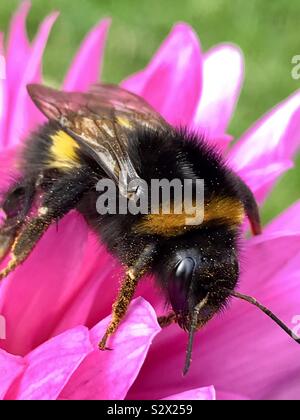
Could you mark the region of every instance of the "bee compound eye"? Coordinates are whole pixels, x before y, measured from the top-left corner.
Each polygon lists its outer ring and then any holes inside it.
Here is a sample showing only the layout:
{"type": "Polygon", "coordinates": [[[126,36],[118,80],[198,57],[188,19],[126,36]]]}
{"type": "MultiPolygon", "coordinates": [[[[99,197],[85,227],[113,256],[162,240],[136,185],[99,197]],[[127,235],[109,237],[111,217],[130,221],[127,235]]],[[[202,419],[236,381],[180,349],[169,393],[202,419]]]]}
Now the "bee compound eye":
{"type": "Polygon", "coordinates": [[[192,275],[195,267],[195,263],[194,259],[190,257],[186,257],[180,261],[176,267],[176,271],[175,274],[176,278],[180,278],[186,281],[191,278],[192,275]]]}
{"type": "Polygon", "coordinates": [[[186,313],[188,310],[188,297],[192,280],[192,277],[194,270],[196,264],[193,258],[185,257],[179,261],[175,268],[173,272],[170,276],[168,280],[168,289],[170,301],[172,305],[173,309],[177,314],[181,313],[186,313]]]}

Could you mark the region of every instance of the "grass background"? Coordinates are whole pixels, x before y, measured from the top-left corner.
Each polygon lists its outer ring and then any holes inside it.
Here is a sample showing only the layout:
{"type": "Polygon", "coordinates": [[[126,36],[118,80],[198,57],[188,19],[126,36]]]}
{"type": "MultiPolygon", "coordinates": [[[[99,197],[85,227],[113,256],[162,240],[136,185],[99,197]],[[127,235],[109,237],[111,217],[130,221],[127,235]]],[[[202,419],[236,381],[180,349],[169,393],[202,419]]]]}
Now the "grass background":
{"type": "MultiPolygon", "coordinates": [[[[291,60],[293,56],[300,53],[300,36],[299,32],[300,0],[230,0],[84,0],[32,0],[32,7],[28,21],[28,30],[30,38],[34,35],[40,22],[49,11],[58,10],[62,13],[52,32],[44,59],[44,74],[47,79],[57,83],[61,81],[76,49],[88,30],[102,17],[111,16],[113,20],[106,51],[103,77],[105,81],[118,82],[127,75],[144,67],[176,21],[185,21],[192,25],[201,39],[202,46],[205,50],[217,43],[227,41],[237,43],[244,50],[246,65],[246,79],[238,107],[230,128],[230,133],[237,137],[252,123],[270,108],[300,87],[300,81],[293,80],[291,76],[291,60]]],[[[295,168],[281,179],[263,209],[263,218],[266,222],[300,197],[300,161],[298,157],[295,168]]],[[[19,3],[19,0],[0,0],[0,31],[7,31],[11,15],[19,3]]]]}

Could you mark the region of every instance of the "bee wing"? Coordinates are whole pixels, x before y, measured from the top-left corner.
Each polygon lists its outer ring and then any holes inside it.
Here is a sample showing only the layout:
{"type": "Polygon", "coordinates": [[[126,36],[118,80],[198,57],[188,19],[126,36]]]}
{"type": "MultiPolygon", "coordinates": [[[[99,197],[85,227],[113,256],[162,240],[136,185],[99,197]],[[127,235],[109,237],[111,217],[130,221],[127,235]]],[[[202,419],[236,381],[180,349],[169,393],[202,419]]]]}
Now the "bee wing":
{"type": "Polygon", "coordinates": [[[89,92],[94,101],[92,105],[95,112],[98,114],[109,112],[113,109],[116,118],[120,124],[127,128],[134,128],[142,126],[163,130],[171,128],[166,121],[162,118],[160,114],[153,109],[144,99],[116,85],[106,84],[97,84],[92,86],[89,92]]]}
{"type": "Polygon", "coordinates": [[[64,92],[40,85],[28,85],[28,91],[33,101],[48,119],[58,121],[63,129],[75,138],[83,152],[95,159],[109,177],[118,183],[122,195],[128,194],[128,184],[131,180],[139,178],[136,170],[128,155],[128,141],[131,132],[139,128],[145,128],[159,130],[166,130],[171,128],[166,121],[148,104],[141,98],[117,86],[100,84],[92,86],[91,90],[87,93],[69,92],[64,92]]]}

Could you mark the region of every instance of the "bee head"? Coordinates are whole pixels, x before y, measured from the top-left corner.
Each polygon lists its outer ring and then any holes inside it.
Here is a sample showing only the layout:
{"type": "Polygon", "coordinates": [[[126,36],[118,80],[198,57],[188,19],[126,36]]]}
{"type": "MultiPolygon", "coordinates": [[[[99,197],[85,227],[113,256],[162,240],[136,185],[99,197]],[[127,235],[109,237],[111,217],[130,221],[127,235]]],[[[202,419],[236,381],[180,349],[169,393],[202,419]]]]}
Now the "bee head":
{"type": "Polygon", "coordinates": [[[226,303],[229,295],[225,290],[233,290],[237,283],[239,272],[237,257],[233,250],[223,250],[223,253],[216,252],[204,255],[194,249],[182,251],[177,251],[173,263],[173,267],[169,269],[166,281],[167,296],[177,317],[179,326],[185,330],[189,331],[194,318],[194,314],[197,307],[201,306],[198,312],[196,329],[198,329],[208,322],[226,303]]]}
{"type": "Polygon", "coordinates": [[[183,250],[176,248],[170,255],[161,279],[167,298],[171,305],[175,314],[178,325],[189,333],[189,342],[186,363],[184,370],[184,375],[188,371],[190,363],[194,333],[203,326],[217,313],[225,306],[230,295],[230,291],[235,289],[238,280],[239,272],[239,265],[234,247],[208,247],[202,250],[198,248],[187,248],[183,250]]]}

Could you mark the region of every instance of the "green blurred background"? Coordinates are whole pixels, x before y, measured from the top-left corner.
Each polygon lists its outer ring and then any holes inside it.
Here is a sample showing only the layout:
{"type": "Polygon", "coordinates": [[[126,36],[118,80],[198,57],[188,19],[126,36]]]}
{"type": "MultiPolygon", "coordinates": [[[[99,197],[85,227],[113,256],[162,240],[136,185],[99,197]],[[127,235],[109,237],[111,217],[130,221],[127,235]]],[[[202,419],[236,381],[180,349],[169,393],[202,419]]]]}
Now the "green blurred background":
{"type": "MultiPolygon", "coordinates": [[[[300,0],[184,0],[32,0],[32,7],[28,22],[28,29],[30,37],[34,35],[40,22],[49,11],[58,10],[62,13],[52,32],[44,60],[44,73],[47,80],[56,83],[60,82],[80,42],[91,27],[102,17],[111,16],[113,20],[106,51],[103,77],[105,81],[118,82],[129,74],[144,67],[176,21],[185,21],[192,25],[201,39],[202,46],[205,51],[216,43],[227,41],[237,43],[244,50],[246,65],[246,79],[238,107],[230,128],[230,133],[237,137],[252,123],[270,108],[300,87],[300,80],[296,81],[291,78],[291,60],[294,55],[300,54],[300,36],[299,32],[300,0]]],[[[264,207],[263,212],[264,221],[269,220],[300,197],[300,159],[298,159],[295,168],[282,178],[264,207]]],[[[11,15],[19,3],[19,0],[0,0],[0,31],[7,31],[11,15]]]]}

